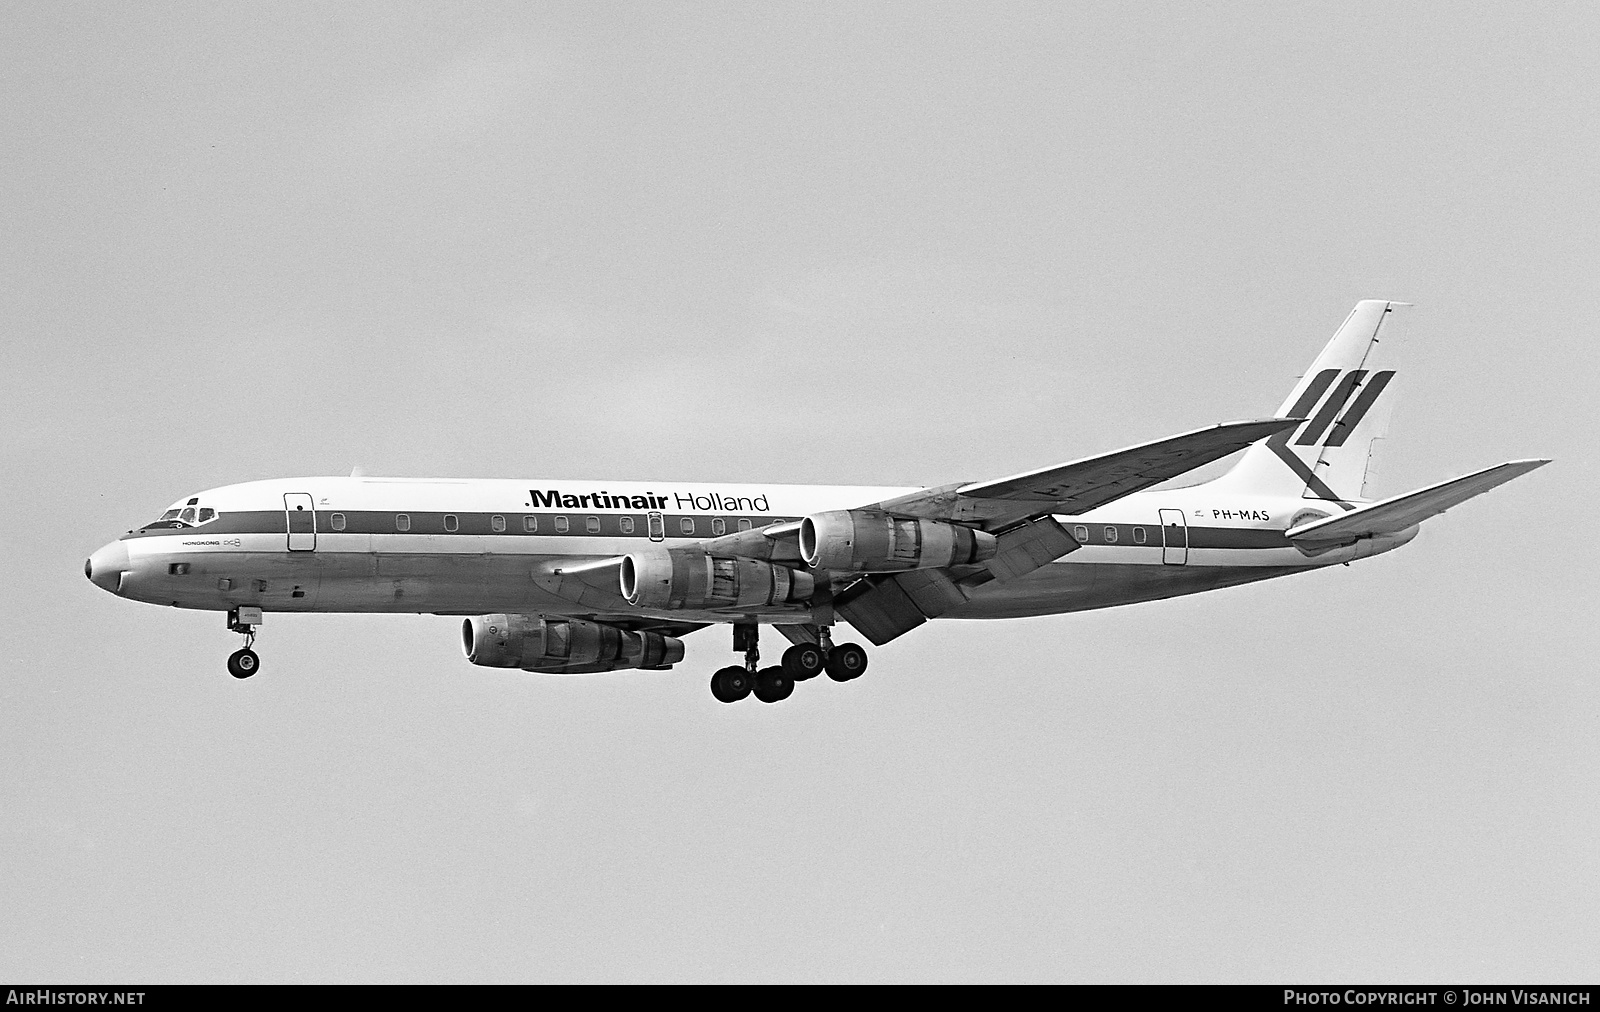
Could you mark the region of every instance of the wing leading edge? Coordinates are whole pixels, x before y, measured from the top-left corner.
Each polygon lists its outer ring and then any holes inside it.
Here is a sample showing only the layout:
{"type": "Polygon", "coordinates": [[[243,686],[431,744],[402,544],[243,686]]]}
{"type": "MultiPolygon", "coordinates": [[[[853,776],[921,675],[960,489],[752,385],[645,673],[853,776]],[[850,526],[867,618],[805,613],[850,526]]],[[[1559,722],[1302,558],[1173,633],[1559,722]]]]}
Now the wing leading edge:
{"type": "Polygon", "coordinates": [[[1302,424],[1302,418],[1270,418],[1224,423],[1103,454],[995,480],[947,485],[923,490],[868,507],[897,515],[963,522],[997,534],[1048,514],[1078,515],[1230,455],[1258,441],[1302,424]]]}

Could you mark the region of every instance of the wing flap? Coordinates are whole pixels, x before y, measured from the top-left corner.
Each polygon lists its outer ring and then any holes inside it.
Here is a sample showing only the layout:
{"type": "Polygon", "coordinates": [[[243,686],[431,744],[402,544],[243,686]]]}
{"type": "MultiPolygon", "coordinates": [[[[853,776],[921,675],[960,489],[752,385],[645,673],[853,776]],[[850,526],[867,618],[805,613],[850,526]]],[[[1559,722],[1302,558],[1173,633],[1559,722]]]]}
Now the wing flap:
{"type": "Polygon", "coordinates": [[[965,576],[958,576],[960,570],[930,569],[869,577],[850,588],[835,603],[835,610],[875,645],[881,645],[964,603],[985,584],[992,581],[1002,583],[1022,577],[1081,547],[1055,520],[1045,518],[999,536],[1000,548],[995,557],[965,576]]]}
{"type": "Polygon", "coordinates": [[[1346,541],[1369,536],[1395,534],[1548,463],[1547,458],[1508,462],[1415,491],[1362,506],[1350,512],[1300,525],[1285,532],[1288,539],[1309,543],[1346,541]]]}

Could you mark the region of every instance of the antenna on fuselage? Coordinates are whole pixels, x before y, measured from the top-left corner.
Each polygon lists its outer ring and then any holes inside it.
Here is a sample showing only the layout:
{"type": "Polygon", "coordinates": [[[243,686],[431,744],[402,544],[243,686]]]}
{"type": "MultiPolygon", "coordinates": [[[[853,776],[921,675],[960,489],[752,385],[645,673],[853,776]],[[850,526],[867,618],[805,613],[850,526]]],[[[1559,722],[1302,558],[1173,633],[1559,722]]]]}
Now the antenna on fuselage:
{"type": "Polygon", "coordinates": [[[365,477],[367,473],[362,465],[357,464],[352,467],[349,476],[352,478],[358,478],[365,477]]]}

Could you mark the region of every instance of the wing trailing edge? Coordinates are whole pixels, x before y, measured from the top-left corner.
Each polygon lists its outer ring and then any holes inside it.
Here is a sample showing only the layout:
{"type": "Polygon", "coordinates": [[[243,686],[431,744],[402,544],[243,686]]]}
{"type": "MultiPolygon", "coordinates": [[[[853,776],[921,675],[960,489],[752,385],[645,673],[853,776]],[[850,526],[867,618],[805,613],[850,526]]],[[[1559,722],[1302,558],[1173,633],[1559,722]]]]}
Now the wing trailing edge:
{"type": "Polygon", "coordinates": [[[871,642],[879,646],[960,605],[991,582],[1002,584],[1026,575],[1080,548],[1079,543],[1057,522],[1047,516],[1000,535],[997,555],[978,566],[955,569],[924,569],[895,574],[873,574],[854,585],[836,600],[835,609],[871,642]]]}

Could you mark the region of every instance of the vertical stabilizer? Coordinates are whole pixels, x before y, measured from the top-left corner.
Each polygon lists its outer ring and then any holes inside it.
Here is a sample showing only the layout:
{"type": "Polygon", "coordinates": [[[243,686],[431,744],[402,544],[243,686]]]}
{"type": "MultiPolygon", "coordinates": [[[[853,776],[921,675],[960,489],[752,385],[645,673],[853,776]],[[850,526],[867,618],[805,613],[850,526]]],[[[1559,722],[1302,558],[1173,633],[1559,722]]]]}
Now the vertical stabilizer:
{"type": "Polygon", "coordinates": [[[1338,502],[1368,498],[1369,465],[1381,438],[1385,435],[1396,394],[1395,355],[1399,332],[1397,319],[1409,304],[1380,300],[1364,300],[1356,306],[1278,410],[1278,417],[1305,417],[1303,424],[1257,444],[1217,483],[1254,492],[1293,495],[1338,502]]]}

